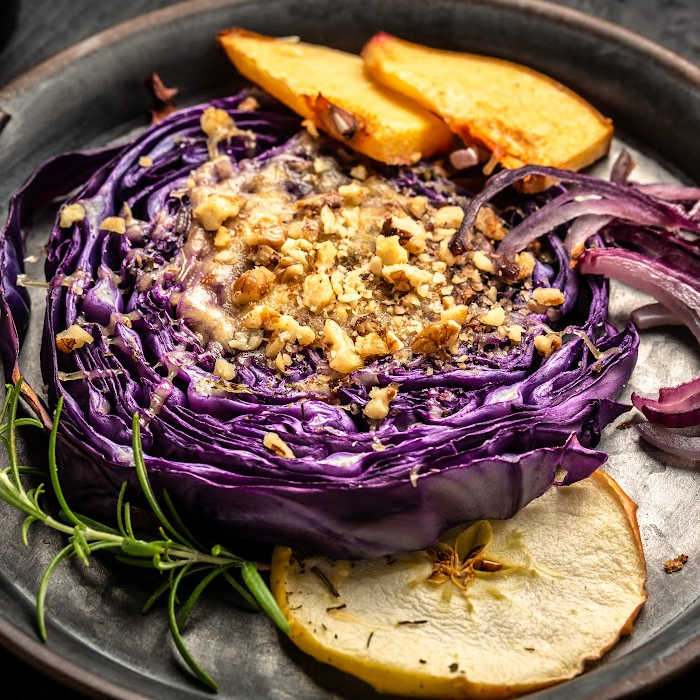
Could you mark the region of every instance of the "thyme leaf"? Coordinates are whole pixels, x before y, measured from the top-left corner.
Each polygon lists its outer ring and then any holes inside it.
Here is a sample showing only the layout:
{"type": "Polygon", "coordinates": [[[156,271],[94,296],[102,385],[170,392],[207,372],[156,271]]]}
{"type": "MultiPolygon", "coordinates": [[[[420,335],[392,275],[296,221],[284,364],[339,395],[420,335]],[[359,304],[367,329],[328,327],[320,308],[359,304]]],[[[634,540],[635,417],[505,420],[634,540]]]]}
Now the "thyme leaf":
{"type": "Polygon", "coordinates": [[[171,635],[180,655],[197,679],[211,691],[217,692],[217,684],[199,665],[186,646],[181,631],[194,607],[207,587],[220,576],[231,586],[248,608],[264,611],[283,633],[289,634],[289,624],[253,562],[245,561],[219,544],[206,551],[184,523],[168,493],[162,490],[163,510],[150,483],[142,447],[138,412],[134,414],[132,426],[132,450],[137,479],[143,495],[160,525],[152,537],[136,537],[131,523],[131,507],[126,499],[127,483],[122,484],[117,500],[116,529],[74,511],[69,505],[61,487],[56,451],[63,400],[59,398],[49,436],[48,467],[45,471],[20,465],[18,460],[16,428],[21,427],[43,427],[41,423],[31,418],[17,418],[22,378],[15,385],[6,385],[6,396],[0,407],[0,440],[5,447],[8,466],[0,467],[0,499],[26,515],[20,534],[24,545],[29,547],[29,531],[32,523],[40,523],[66,535],[69,542],[52,558],[39,583],[36,598],[36,620],[39,636],[45,642],[47,638],[46,599],[52,574],[65,558],[77,557],[87,566],[93,553],[103,550],[111,551],[117,560],[128,565],[159,571],[167,579],[153,592],[142,608],[144,614],[167,592],[167,613],[171,635]],[[59,510],[56,518],[42,506],[43,483],[27,491],[22,480],[24,474],[48,476],[59,510]],[[183,606],[179,604],[178,593],[185,579],[197,579],[183,606]],[[234,569],[240,569],[242,584],[233,575],[234,569]]]}

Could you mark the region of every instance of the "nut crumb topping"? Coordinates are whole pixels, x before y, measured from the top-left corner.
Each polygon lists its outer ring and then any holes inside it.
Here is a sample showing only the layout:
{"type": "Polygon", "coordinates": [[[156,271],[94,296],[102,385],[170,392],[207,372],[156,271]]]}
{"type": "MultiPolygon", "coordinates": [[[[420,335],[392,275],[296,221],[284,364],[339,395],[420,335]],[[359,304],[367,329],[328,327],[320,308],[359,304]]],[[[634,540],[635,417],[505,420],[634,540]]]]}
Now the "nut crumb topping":
{"type": "Polygon", "coordinates": [[[104,218],[100,224],[100,229],[119,234],[125,234],[126,230],[126,220],[122,217],[114,216],[104,218]]]}
{"type": "MultiPolygon", "coordinates": [[[[333,382],[362,367],[367,362],[390,356],[402,364],[416,355],[435,354],[436,361],[464,368],[470,345],[506,349],[519,343],[528,326],[529,303],[552,307],[562,303],[559,290],[531,290],[535,257],[525,251],[508,265],[508,280],[491,240],[498,240],[504,225],[492,209],[481,209],[468,252],[455,257],[448,244],[463,220],[464,208],[456,203],[435,206],[427,196],[410,193],[343,150],[329,148],[328,141],[301,134],[293,147],[263,160],[243,160],[236,164],[219,155],[192,172],[186,184],[192,218],[183,248],[161,270],[151,275],[150,285],[176,273],[179,291],[173,298],[176,312],[205,343],[218,343],[216,354],[260,351],[276,371],[286,375],[306,346],[325,350],[333,382]]],[[[202,114],[202,128],[210,139],[231,133],[233,120],[211,107],[202,114]]],[[[552,352],[556,341],[539,340],[541,353],[552,352]]],[[[455,189],[451,201],[462,202],[455,189]]]]}
{"type": "Polygon", "coordinates": [[[682,554],[674,558],[667,560],[664,564],[664,571],[668,574],[677,572],[681,570],[688,561],[688,557],[686,554],[682,554]]]}
{"type": "Polygon", "coordinates": [[[370,400],[366,405],[363,410],[364,415],[371,419],[378,420],[385,418],[388,414],[391,401],[396,397],[398,390],[398,384],[391,384],[383,388],[374,388],[369,391],[370,400]]]}
{"type": "Polygon", "coordinates": [[[73,203],[62,208],[60,215],[59,222],[60,228],[70,228],[74,223],[83,221],[86,215],[84,207],[78,203],[73,203]]]}
{"type": "Polygon", "coordinates": [[[263,438],[263,445],[270,450],[279,456],[285,458],[294,458],[295,456],[292,450],[282,438],[274,431],[266,432],[263,438]]]}
{"type": "Polygon", "coordinates": [[[76,324],[73,324],[66,329],[60,332],[56,336],[56,346],[58,350],[64,353],[69,353],[84,346],[86,344],[90,344],[94,342],[93,336],[80,326],[76,324]]]}

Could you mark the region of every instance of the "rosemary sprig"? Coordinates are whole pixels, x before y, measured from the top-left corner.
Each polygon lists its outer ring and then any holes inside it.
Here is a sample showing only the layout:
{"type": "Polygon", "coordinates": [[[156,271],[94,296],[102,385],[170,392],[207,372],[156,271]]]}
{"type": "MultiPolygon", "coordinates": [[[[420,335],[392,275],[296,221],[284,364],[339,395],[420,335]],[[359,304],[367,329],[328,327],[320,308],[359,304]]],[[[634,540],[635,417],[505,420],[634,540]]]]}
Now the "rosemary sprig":
{"type": "Polygon", "coordinates": [[[0,409],[0,439],[5,446],[9,465],[0,470],[0,498],[27,516],[21,528],[22,541],[27,547],[29,529],[33,523],[39,522],[68,536],[68,543],[49,563],[39,583],[36,600],[36,618],[39,635],[44,642],[47,638],[45,600],[52,573],[65,558],[77,557],[87,566],[93,552],[104,550],[113,552],[119,561],[130,565],[158,570],[168,578],[152,593],[141,611],[146,613],[159,598],[167,593],[167,612],[171,636],[182,658],[193,673],[208,689],[217,692],[217,684],[199,665],[187,649],[181,631],[195,605],[210,583],[219,578],[227,582],[249,609],[262,609],[283,632],[289,633],[289,625],[254,563],[246,561],[217,544],[207,553],[184,524],[167,492],[161,493],[165,508],[161,506],[149,481],[141,443],[139,416],[134,413],[132,427],[132,448],[136,475],[143,494],[160,525],[157,533],[149,539],[137,538],[132,528],[130,503],[125,499],[127,484],[122,484],[117,501],[117,529],[75,512],[68,504],[60,484],[56,452],[58,429],[63,403],[61,398],[56,408],[49,437],[48,474],[52,489],[60,510],[58,517],[54,517],[43,508],[40,499],[45,490],[43,483],[27,491],[21,477],[26,473],[36,474],[38,470],[19,464],[16,443],[16,428],[28,426],[43,428],[40,422],[32,418],[17,418],[21,381],[14,385],[7,385],[5,399],[0,409]],[[178,611],[178,592],[184,579],[197,581],[178,611]],[[232,574],[235,569],[240,569],[242,584],[232,574]]]}

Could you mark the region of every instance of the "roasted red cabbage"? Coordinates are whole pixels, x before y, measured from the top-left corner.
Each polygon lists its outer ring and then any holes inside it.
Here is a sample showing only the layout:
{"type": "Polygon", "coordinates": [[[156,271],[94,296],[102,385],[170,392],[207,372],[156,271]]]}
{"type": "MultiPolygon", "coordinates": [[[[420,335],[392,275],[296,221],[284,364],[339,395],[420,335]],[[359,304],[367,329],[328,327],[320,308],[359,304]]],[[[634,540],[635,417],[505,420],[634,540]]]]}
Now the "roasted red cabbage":
{"type": "MultiPolygon", "coordinates": [[[[240,392],[208,390],[216,357],[172,311],[168,295],[137,287],[132,264],[136,255],[161,265],[181,246],[189,218],[187,199],[173,194],[192,170],[207,160],[207,146],[199,122],[205,105],[180,110],[121,147],[63,155],[41,166],[14,199],[0,247],[1,347],[7,377],[16,379],[19,341],[28,322],[28,299],[17,277],[23,270],[25,218],[40,204],[83,183],[67,202],[81,202],[88,216],[66,228],[54,225],[47,248],[46,277],[49,282],[41,360],[50,405],[64,397],[59,446],[65,487],[84,511],[110,513],[121,482],[136,480],[131,451],[131,416],[140,413],[145,461],[155,487],[166,488],[179,509],[220,541],[224,536],[291,545],[338,557],[365,557],[425,547],[450,525],[479,518],[506,518],[554,484],[568,484],[585,477],[605,461],[605,454],[593,450],[605,425],[629,408],[614,401],[635,364],[638,338],[632,324],[620,331],[607,320],[608,289],[605,280],[572,270],[561,238],[552,228],[542,242],[550,263],[537,262],[534,284],[561,288],[567,300],[557,315],[541,317],[517,347],[492,340],[496,353],[483,346],[462,348],[467,368],[439,368],[425,355],[402,367],[388,359],[374,361],[350,375],[332,402],[289,387],[293,379],[314,374],[326,362],[322,352],[309,349],[284,377],[250,352],[234,359],[240,392]],[[376,426],[346,408],[367,403],[370,388],[397,382],[401,389],[387,417],[376,426]],[[104,217],[118,215],[124,202],[145,226],[125,236],[98,228],[104,217]],[[96,339],[70,354],[56,353],[56,335],[77,322],[96,339]],[[546,360],[534,350],[534,335],[552,326],[564,344],[546,360]],[[295,458],[280,457],[261,447],[264,434],[274,429],[293,450],[295,458]]],[[[211,103],[229,112],[238,127],[256,133],[256,152],[240,137],[219,145],[234,163],[244,158],[263,159],[273,150],[289,148],[300,121],[272,101],[255,111],[238,110],[243,94],[211,103]]],[[[390,172],[396,186],[439,202],[443,196],[439,176],[431,183],[407,168],[390,172]]],[[[511,212],[535,211],[527,221],[572,197],[561,187],[552,194],[520,199],[511,212]]],[[[686,220],[675,208],[653,202],[644,223],[686,220]]],[[[617,196],[597,213],[616,216],[627,201],[617,196]]]]}

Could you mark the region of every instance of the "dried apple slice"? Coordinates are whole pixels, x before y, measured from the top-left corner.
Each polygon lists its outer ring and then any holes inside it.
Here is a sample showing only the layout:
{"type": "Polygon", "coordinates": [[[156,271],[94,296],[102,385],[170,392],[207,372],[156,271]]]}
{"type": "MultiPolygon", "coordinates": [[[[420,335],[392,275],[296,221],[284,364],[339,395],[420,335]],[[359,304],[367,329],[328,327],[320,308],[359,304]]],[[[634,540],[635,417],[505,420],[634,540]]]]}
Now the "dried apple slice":
{"type": "Polygon", "coordinates": [[[507,521],[482,521],[448,532],[432,550],[354,562],[295,557],[287,547],[275,549],[271,577],[274,594],[289,621],[293,643],[314,657],[364,679],[379,691],[421,697],[506,698],[560,682],[581,673],[587,661],[597,659],[630,630],[645,599],[646,568],[635,515],[636,507],[612,478],[599,470],[588,479],[566,487],[551,489],[507,521]]]}
{"type": "Polygon", "coordinates": [[[358,151],[387,164],[412,164],[421,158],[446,150],[454,138],[444,122],[413,101],[369,79],[365,74],[362,61],[359,56],[321,46],[260,35],[240,28],[233,28],[220,33],[218,39],[238,71],[324,131],[358,151]]]}
{"type": "Polygon", "coordinates": [[[367,70],[375,80],[406,95],[443,117],[450,127],[468,143],[476,142],[485,145],[504,167],[513,168],[528,164],[539,164],[577,170],[607,154],[613,131],[612,123],[581,97],[549,77],[524,66],[491,57],[435,49],[405,41],[384,33],[378,33],[365,45],[362,54],[367,70]]]}

